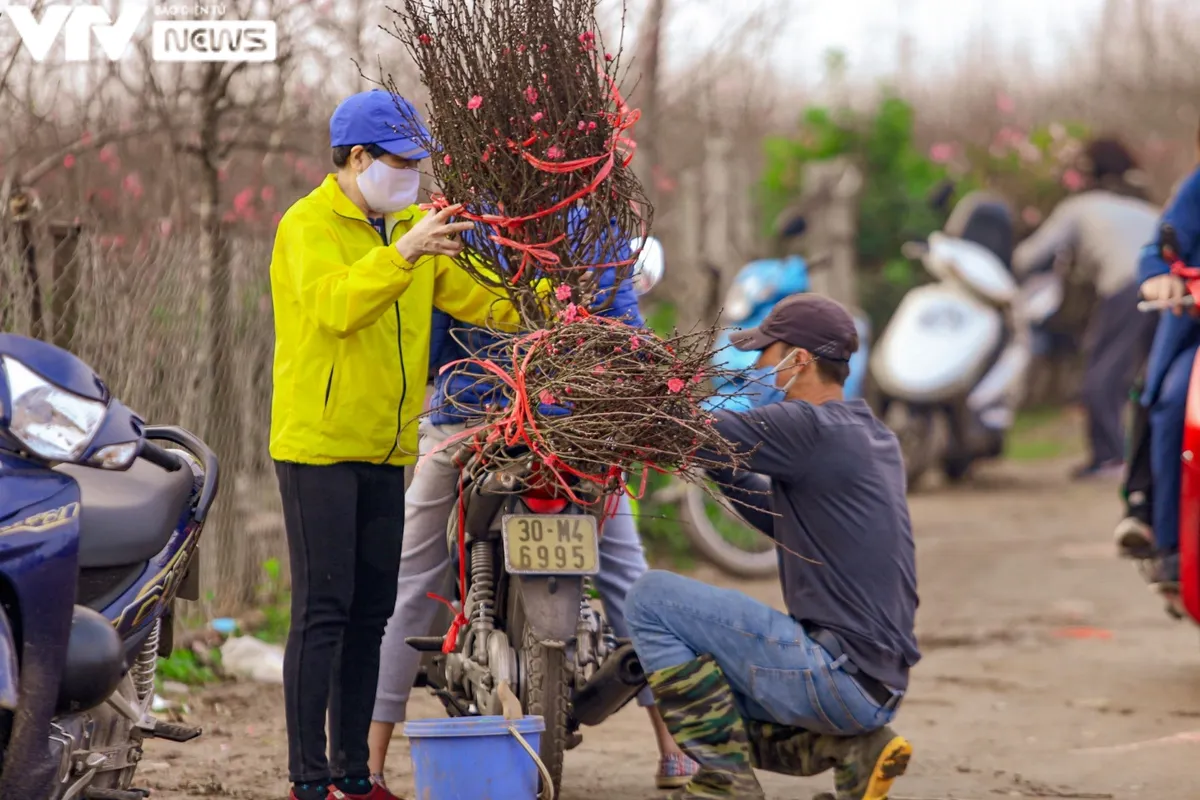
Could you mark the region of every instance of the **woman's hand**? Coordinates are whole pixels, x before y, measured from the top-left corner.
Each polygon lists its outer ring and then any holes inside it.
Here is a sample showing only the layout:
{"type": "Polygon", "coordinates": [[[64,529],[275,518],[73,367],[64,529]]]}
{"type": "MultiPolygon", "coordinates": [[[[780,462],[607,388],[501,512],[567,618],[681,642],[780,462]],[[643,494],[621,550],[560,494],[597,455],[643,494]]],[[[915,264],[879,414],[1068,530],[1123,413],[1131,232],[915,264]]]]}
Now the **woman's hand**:
{"type": "Polygon", "coordinates": [[[462,252],[463,246],[457,235],[474,227],[472,222],[451,222],[452,217],[464,207],[460,204],[448,206],[435,214],[427,214],[397,241],[394,246],[400,255],[411,264],[415,264],[417,260],[426,255],[438,255],[455,256],[462,252]]]}
{"type": "Polygon", "coordinates": [[[1143,298],[1148,301],[1158,301],[1172,303],[1171,311],[1177,316],[1182,314],[1184,310],[1180,302],[1187,294],[1187,288],[1185,282],[1179,277],[1169,274],[1163,274],[1148,279],[1140,286],[1140,292],[1143,298]]]}

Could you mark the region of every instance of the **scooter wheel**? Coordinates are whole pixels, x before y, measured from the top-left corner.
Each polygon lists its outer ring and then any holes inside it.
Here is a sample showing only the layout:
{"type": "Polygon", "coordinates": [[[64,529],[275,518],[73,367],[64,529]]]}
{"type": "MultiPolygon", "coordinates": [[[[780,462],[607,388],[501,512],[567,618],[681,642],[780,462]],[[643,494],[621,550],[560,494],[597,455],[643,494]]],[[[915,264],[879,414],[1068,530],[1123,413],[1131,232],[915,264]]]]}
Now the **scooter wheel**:
{"type": "Polygon", "coordinates": [[[972,464],[972,460],[968,458],[951,458],[944,460],[942,467],[943,472],[947,480],[952,483],[958,483],[965,479],[969,474],[972,464]]]}

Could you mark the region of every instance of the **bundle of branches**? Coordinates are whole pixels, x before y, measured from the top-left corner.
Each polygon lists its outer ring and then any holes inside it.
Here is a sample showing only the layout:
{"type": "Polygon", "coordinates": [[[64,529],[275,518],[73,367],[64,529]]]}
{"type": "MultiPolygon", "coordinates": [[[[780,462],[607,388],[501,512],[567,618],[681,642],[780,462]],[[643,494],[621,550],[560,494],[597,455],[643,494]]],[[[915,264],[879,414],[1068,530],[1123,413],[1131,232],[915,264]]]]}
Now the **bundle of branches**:
{"type": "MultiPolygon", "coordinates": [[[[488,384],[483,396],[489,401],[483,422],[460,435],[478,456],[473,462],[487,471],[515,476],[507,489],[521,492],[533,486],[555,486],[577,502],[590,502],[571,489],[580,480],[608,489],[615,488],[622,473],[639,473],[643,491],[649,471],[686,473],[729,464],[740,466],[748,454],[738,451],[715,430],[713,414],[702,405],[705,385],[725,373],[712,365],[713,329],[661,337],[601,316],[573,315],[551,328],[509,337],[486,353],[446,367],[488,384]]],[[[478,413],[477,407],[464,405],[458,409],[469,415],[478,413]]]]}
{"type": "Polygon", "coordinates": [[[437,147],[432,170],[445,195],[434,197],[434,205],[466,204],[461,218],[477,223],[459,264],[483,284],[507,287],[529,328],[541,328],[569,303],[596,311],[612,301],[613,294],[598,287],[599,267],[615,269],[619,280],[631,273],[637,254],[630,251],[629,241],[644,237],[651,213],[639,183],[629,166],[634,146],[627,133],[639,115],[623,102],[617,82],[621,51],[605,52],[595,17],[596,0],[404,0],[391,31],[409,50],[430,93],[430,129],[437,147]],[[542,278],[558,290],[547,296],[542,278]]]}

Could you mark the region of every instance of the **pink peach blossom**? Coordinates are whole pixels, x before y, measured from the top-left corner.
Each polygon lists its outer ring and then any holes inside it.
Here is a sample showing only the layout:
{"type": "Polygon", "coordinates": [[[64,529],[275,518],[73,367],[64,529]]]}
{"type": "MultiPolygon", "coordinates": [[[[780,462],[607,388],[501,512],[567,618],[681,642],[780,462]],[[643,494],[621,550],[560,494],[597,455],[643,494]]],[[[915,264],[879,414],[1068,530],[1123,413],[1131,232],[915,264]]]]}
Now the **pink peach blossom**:
{"type": "Polygon", "coordinates": [[[71,154],[67,154],[63,159],[63,164],[64,168],[69,169],[73,168],[76,162],[76,157],[71,154]]]}
{"type": "Polygon", "coordinates": [[[565,151],[557,145],[551,145],[547,151],[547,157],[551,159],[560,159],[565,155],[565,151]]]}
{"type": "Polygon", "coordinates": [[[544,117],[544,113],[539,111],[531,116],[531,121],[535,123],[541,121],[544,117]]]}
{"type": "Polygon", "coordinates": [[[245,216],[253,210],[255,191],[251,188],[245,188],[237,193],[233,199],[233,207],[236,214],[240,216],[245,216]]]}
{"type": "Polygon", "coordinates": [[[940,164],[944,164],[953,160],[956,154],[957,149],[954,144],[945,142],[938,142],[930,147],[929,155],[931,160],[940,164]]]}
{"type": "Polygon", "coordinates": [[[1077,191],[1082,189],[1085,181],[1081,173],[1074,169],[1067,169],[1062,176],[1062,185],[1070,191],[1077,191]]]}
{"type": "Polygon", "coordinates": [[[469,100],[466,107],[471,110],[479,109],[483,103],[483,98],[479,95],[474,95],[469,100]]]}
{"type": "Polygon", "coordinates": [[[539,95],[537,90],[530,84],[523,92],[524,96],[528,103],[533,104],[537,102],[539,95]]]}
{"type": "Polygon", "coordinates": [[[539,394],[539,402],[546,405],[553,405],[557,403],[557,399],[549,390],[543,389],[539,394]]]}
{"type": "Polygon", "coordinates": [[[685,382],[678,378],[672,378],[667,381],[667,388],[672,393],[679,393],[685,388],[685,382]]]}
{"type": "Polygon", "coordinates": [[[144,193],[144,189],[138,172],[132,172],[127,174],[122,183],[122,187],[126,193],[135,199],[140,199],[144,193]]]}
{"type": "Polygon", "coordinates": [[[556,298],[561,301],[566,301],[570,300],[572,293],[571,287],[564,285],[560,285],[555,290],[556,298]]]}

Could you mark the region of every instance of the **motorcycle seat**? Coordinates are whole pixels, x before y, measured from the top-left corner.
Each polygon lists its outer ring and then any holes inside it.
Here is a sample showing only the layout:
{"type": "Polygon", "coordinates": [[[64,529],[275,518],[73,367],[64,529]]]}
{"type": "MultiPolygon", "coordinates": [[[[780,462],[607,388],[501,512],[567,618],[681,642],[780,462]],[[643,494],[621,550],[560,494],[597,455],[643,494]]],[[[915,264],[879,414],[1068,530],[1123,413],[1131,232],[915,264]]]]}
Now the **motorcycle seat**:
{"type": "Polygon", "coordinates": [[[165,547],[189,500],[193,486],[193,472],[186,468],[169,472],[142,459],[136,459],[130,469],[124,472],[64,464],[55,467],[56,471],[69,475],[78,483],[81,495],[79,562],[81,568],[111,567],[129,565],[149,560],[165,547]]]}

